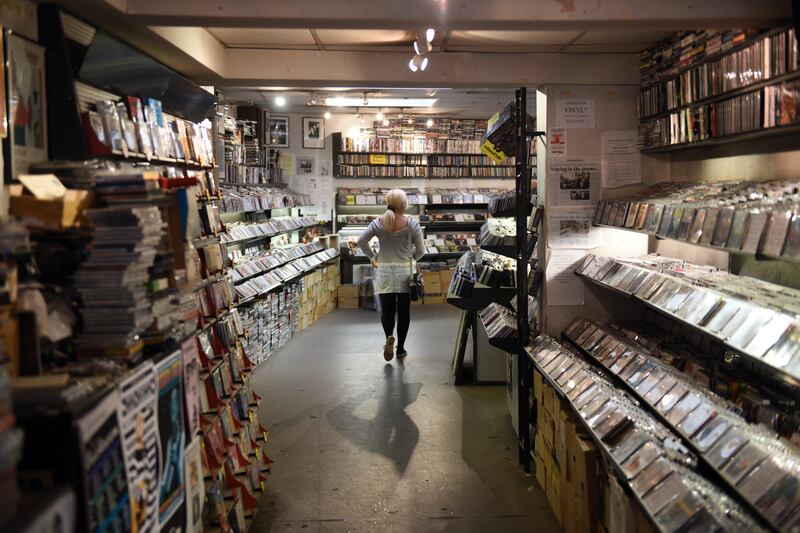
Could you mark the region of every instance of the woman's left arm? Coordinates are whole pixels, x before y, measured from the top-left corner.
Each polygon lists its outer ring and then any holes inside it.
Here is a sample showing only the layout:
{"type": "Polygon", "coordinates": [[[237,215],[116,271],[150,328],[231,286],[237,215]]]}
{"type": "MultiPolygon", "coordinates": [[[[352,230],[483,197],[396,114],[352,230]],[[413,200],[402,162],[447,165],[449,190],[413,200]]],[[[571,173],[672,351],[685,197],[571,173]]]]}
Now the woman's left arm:
{"type": "Polygon", "coordinates": [[[421,227],[418,222],[414,221],[413,225],[414,239],[414,244],[415,250],[414,255],[414,259],[418,261],[420,259],[425,255],[426,251],[421,227]]]}

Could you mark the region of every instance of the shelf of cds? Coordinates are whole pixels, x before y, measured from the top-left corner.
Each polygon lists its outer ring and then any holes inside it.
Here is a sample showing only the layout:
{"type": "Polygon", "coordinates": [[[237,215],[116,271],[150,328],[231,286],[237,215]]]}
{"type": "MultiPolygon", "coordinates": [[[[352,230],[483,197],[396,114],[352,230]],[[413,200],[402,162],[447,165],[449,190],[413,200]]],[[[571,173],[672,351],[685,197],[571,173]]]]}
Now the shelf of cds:
{"type": "Polygon", "coordinates": [[[640,148],[646,151],[674,150],[678,148],[754,139],[779,134],[793,133],[798,130],[795,110],[800,80],[800,66],[794,29],[783,27],[764,32],[748,30],[684,32],[646,52],[641,56],[642,88],[639,100],[640,128],[640,148]]]}
{"type": "Polygon", "coordinates": [[[791,180],[775,180],[759,182],[671,182],[658,184],[644,189],[633,198],[599,202],[593,224],[639,232],[658,237],[735,253],[795,262],[800,260],[800,218],[796,214],[798,206],[796,192],[799,182],[791,180]]]}
{"type": "Polygon", "coordinates": [[[643,334],[634,340],[619,330],[579,318],[564,333],[565,337],[596,365],[608,371],[632,395],[679,438],[699,458],[718,484],[776,529],[791,530],[797,519],[792,516],[800,499],[799,485],[800,473],[800,452],[793,446],[782,442],[762,426],[749,423],[739,414],[737,406],[692,381],[691,376],[674,367],[680,359],[663,350],[656,355],[644,346],[655,344],[643,334]]]}
{"type": "Polygon", "coordinates": [[[459,124],[439,119],[432,128],[422,127],[407,128],[401,121],[394,121],[387,127],[376,121],[371,129],[364,130],[359,138],[348,138],[337,132],[333,134],[334,176],[340,178],[424,178],[437,179],[480,178],[513,179],[516,175],[513,157],[499,164],[481,152],[481,139],[486,129],[486,121],[461,120],[459,124]]]}
{"type": "Polygon", "coordinates": [[[251,120],[238,120],[233,116],[237,111],[236,106],[228,105],[217,105],[217,121],[218,141],[221,145],[220,180],[228,184],[265,184],[269,182],[269,174],[267,160],[267,151],[260,141],[258,134],[258,124],[251,120]]]}
{"type": "MultiPolygon", "coordinates": [[[[573,490],[580,485],[582,493],[575,499],[578,504],[562,509],[564,513],[576,513],[577,517],[564,517],[565,520],[577,520],[589,528],[599,516],[598,503],[603,484],[607,485],[606,497],[626,499],[629,493],[639,511],[656,531],[723,531],[742,530],[767,531],[758,518],[705,477],[697,465],[697,458],[658,417],[641,407],[638,399],[583,357],[550,337],[540,335],[526,347],[526,353],[533,365],[534,397],[530,399],[537,418],[535,444],[532,452],[535,458],[537,480],[549,488],[552,482],[573,490]],[[599,450],[603,460],[594,460],[588,452],[592,448],[599,450]],[[616,486],[624,487],[619,496],[614,495],[616,486]],[[590,449],[580,443],[585,439],[592,443],[590,449]]],[[[614,527],[615,517],[605,516],[606,523],[614,527]]]]}
{"type": "Polygon", "coordinates": [[[800,327],[799,314],[800,291],[751,278],[733,275],[716,269],[658,256],[620,259],[590,255],[584,263],[576,270],[577,274],[599,285],[633,298],[678,322],[685,324],[722,343],[728,350],[738,354],[742,360],[732,359],[728,366],[734,369],[742,367],[738,373],[758,383],[768,383],[776,393],[781,392],[796,400],[800,397],[800,361],[795,357],[797,350],[796,330],[800,327]]]}

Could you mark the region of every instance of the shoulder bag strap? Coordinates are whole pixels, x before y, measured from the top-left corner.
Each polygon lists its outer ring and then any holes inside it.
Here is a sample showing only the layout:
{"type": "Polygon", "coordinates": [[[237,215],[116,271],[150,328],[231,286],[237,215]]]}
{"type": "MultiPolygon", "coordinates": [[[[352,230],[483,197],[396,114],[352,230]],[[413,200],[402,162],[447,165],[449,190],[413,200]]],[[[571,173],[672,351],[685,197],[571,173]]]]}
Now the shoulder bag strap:
{"type": "Polygon", "coordinates": [[[411,232],[412,230],[409,218],[408,227],[408,241],[410,254],[409,259],[409,265],[410,275],[412,278],[414,274],[413,261],[413,248],[411,232]]]}

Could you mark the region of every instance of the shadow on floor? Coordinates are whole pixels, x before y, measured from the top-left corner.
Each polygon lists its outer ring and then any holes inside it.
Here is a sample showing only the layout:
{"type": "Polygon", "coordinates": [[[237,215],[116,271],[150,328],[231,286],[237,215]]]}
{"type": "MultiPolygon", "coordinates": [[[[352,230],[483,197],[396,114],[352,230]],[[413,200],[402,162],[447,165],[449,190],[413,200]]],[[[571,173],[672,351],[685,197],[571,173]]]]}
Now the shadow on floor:
{"type": "Polygon", "coordinates": [[[404,410],[415,402],[422,387],[422,383],[405,383],[402,363],[396,366],[387,363],[384,367],[384,383],[375,387],[384,389],[377,395],[377,409],[373,417],[367,418],[358,414],[360,409],[376,398],[376,392],[366,390],[327,412],[327,418],[332,427],[360,448],[382,455],[392,461],[400,475],[405,471],[419,439],[419,431],[416,425],[404,410]]]}

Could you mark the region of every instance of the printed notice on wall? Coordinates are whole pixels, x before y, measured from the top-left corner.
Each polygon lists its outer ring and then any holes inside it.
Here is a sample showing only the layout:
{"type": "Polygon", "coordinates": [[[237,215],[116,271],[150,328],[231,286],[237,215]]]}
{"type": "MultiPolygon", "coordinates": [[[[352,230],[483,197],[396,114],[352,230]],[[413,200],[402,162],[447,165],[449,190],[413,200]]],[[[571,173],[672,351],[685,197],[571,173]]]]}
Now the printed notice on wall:
{"type": "Polygon", "coordinates": [[[601,158],[602,180],[604,187],[612,188],[641,183],[641,158],[637,146],[638,132],[634,130],[624,130],[622,131],[607,131],[602,133],[601,142],[601,158]]]}
{"type": "Polygon", "coordinates": [[[553,306],[584,305],[584,284],[580,278],[573,273],[585,256],[585,250],[564,249],[564,250],[552,250],[547,264],[545,276],[546,284],[547,304],[553,306]]]}
{"type": "Polygon", "coordinates": [[[591,129],[595,128],[595,101],[592,99],[561,99],[556,101],[556,126],[567,128],[584,128],[591,129]]]}
{"type": "Polygon", "coordinates": [[[548,246],[552,249],[591,249],[602,245],[601,237],[602,233],[599,229],[592,226],[595,208],[570,208],[562,209],[556,208],[547,210],[548,246]]]}
{"type": "Polygon", "coordinates": [[[601,182],[599,165],[595,162],[580,160],[568,160],[563,162],[555,161],[549,161],[548,166],[549,167],[546,192],[547,196],[547,205],[552,206],[593,206],[600,200],[601,182]]]}
{"type": "Polygon", "coordinates": [[[547,148],[549,156],[554,159],[559,160],[567,157],[567,129],[560,127],[555,127],[551,128],[548,128],[548,141],[547,148]]]}

